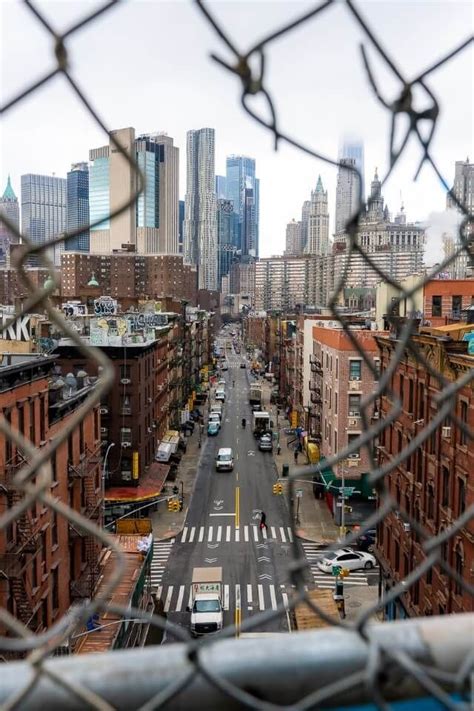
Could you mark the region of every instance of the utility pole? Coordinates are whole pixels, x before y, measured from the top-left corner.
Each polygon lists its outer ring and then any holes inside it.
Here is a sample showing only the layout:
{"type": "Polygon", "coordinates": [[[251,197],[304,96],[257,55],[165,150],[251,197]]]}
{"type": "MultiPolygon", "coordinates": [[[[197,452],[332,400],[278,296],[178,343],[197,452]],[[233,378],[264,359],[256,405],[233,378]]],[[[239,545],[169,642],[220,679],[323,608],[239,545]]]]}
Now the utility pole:
{"type": "Polygon", "coordinates": [[[345,468],[344,464],[341,465],[342,479],[342,484],[341,507],[342,505],[341,512],[341,519],[340,534],[341,538],[345,538],[346,533],[345,530],[345,468]]]}

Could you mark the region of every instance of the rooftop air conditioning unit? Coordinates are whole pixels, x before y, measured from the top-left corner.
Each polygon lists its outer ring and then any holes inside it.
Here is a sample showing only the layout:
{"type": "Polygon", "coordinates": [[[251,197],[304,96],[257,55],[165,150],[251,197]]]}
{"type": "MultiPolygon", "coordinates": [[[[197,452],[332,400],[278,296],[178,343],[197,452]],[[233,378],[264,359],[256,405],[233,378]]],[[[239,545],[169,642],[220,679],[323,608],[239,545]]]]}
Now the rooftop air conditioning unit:
{"type": "Polygon", "coordinates": [[[451,436],[451,427],[449,426],[443,426],[442,429],[442,437],[445,438],[450,438],[451,436]]]}
{"type": "Polygon", "coordinates": [[[120,383],[124,385],[127,385],[131,383],[131,380],[128,378],[121,378],[120,383]]]}

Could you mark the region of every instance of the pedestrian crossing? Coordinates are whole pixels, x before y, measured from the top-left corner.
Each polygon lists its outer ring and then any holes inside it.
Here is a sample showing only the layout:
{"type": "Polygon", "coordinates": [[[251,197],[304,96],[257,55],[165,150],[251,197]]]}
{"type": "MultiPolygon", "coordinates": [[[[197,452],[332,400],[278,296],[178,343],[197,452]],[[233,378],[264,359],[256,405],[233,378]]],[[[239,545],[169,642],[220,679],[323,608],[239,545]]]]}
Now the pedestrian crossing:
{"type": "Polygon", "coordinates": [[[267,528],[260,529],[259,525],[253,524],[236,527],[233,525],[218,525],[200,526],[185,526],[176,540],[180,543],[231,543],[246,543],[253,542],[257,543],[271,540],[286,544],[293,542],[293,534],[290,526],[270,526],[267,528]]]}
{"type": "MultiPolygon", "coordinates": [[[[292,586],[259,583],[257,584],[239,584],[231,585],[224,583],[222,593],[224,610],[237,609],[258,612],[268,609],[276,610],[283,605],[284,609],[288,609],[292,586]]],[[[155,597],[163,602],[163,609],[165,613],[174,612],[186,612],[186,608],[192,606],[192,585],[177,585],[159,586],[155,597]]]]}
{"type": "Polygon", "coordinates": [[[150,569],[150,579],[153,590],[154,589],[158,588],[162,581],[164,572],[166,568],[167,562],[172,549],[173,541],[165,541],[161,542],[153,542],[153,552],[150,569]]]}
{"type": "MultiPolygon", "coordinates": [[[[322,560],[329,549],[322,548],[316,543],[302,542],[302,546],[310,566],[312,578],[317,587],[321,589],[335,589],[336,577],[321,571],[317,564],[319,560],[322,560]]],[[[378,565],[371,569],[372,575],[366,573],[368,571],[351,571],[349,575],[344,578],[344,586],[367,586],[374,573],[378,578],[378,565]]]]}

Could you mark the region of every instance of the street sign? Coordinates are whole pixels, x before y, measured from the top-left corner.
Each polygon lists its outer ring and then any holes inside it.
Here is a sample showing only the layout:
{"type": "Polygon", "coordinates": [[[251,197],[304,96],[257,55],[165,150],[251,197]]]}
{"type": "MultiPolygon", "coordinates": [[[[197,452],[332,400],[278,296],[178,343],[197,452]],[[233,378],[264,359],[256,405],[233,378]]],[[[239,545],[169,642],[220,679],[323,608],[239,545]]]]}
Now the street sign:
{"type": "Polygon", "coordinates": [[[335,576],[339,576],[341,572],[341,567],[336,565],[337,566],[332,566],[332,575],[335,576]]]}
{"type": "Polygon", "coordinates": [[[303,495],[303,490],[301,489],[297,489],[296,492],[296,496],[297,498],[301,498],[303,495]]]}
{"type": "Polygon", "coordinates": [[[355,487],[351,486],[347,486],[338,488],[339,494],[341,496],[344,490],[344,495],[345,497],[349,497],[354,493],[355,489],[355,487]]]}

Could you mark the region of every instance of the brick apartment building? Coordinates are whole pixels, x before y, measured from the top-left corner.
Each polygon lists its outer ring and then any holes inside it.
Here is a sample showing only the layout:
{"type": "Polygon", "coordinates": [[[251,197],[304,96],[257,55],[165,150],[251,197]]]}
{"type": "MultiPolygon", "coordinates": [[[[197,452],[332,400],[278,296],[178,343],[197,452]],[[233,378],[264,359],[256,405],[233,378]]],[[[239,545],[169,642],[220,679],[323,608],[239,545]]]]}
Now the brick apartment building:
{"type": "MultiPolygon", "coordinates": [[[[0,305],[15,305],[17,301],[21,301],[27,298],[28,294],[28,290],[21,280],[17,269],[9,268],[0,268],[0,305]]],[[[43,268],[29,268],[27,271],[30,279],[35,288],[43,288],[45,282],[49,276],[49,271],[43,268]]]]}
{"type": "MultiPolygon", "coordinates": [[[[91,596],[98,577],[100,545],[94,538],[77,529],[65,519],[38,502],[17,517],[13,523],[0,531],[0,605],[35,632],[46,629],[64,614],[73,600],[91,596]]],[[[7,422],[17,429],[37,448],[45,447],[65,428],[93,387],[92,381],[86,377],[60,379],[55,369],[55,358],[29,354],[4,355],[0,367],[0,409],[7,422]]],[[[51,495],[100,525],[102,512],[100,457],[100,411],[95,407],[90,410],[81,424],[73,430],[66,441],[60,445],[52,459],[52,474],[51,495]]],[[[23,499],[23,493],[15,487],[13,478],[28,458],[11,440],[0,434],[0,515],[23,499]]]]}
{"type": "Polygon", "coordinates": [[[432,327],[444,325],[465,320],[465,315],[464,311],[474,303],[474,278],[469,279],[464,279],[452,280],[438,279],[429,281],[424,287],[423,292],[423,313],[425,322],[429,322],[432,327]]]}
{"type": "MultiPolygon", "coordinates": [[[[362,402],[376,390],[380,361],[380,356],[375,338],[377,332],[366,330],[352,330],[353,335],[369,359],[375,373],[371,370],[342,328],[321,325],[313,327],[313,352],[310,358],[310,401],[318,410],[316,416],[321,428],[321,452],[324,457],[331,457],[355,442],[363,432],[362,411],[362,402]]],[[[357,448],[334,467],[333,474],[339,481],[344,475],[346,486],[354,486],[364,500],[374,500],[374,494],[367,481],[371,468],[369,455],[366,448],[357,448]]],[[[369,424],[379,418],[377,403],[367,406],[366,414],[369,424]]],[[[335,511],[334,499],[330,489],[327,494],[328,505],[335,511]]],[[[340,481],[334,485],[341,485],[340,481]]]]}
{"type": "MultiPolygon", "coordinates": [[[[414,453],[405,459],[387,479],[389,490],[399,509],[423,526],[429,537],[435,536],[452,525],[474,502],[474,444],[472,438],[466,435],[448,416],[414,453]]],[[[380,463],[384,464],[404,450],[424,425],[433,419],[441,405],[436,401],[440,391],[440,381],[406,351],[404,359],[399,363],[392,377],[391,388],[401,399],[403,410],[394,423],[386,428],[380,440],[380,463]]],[[[396,602],[388,605],[385,611],[388,618],[455,613],[474,610],[473,598],[436,564],[396,602]]],[[[426,558],[422,546],[423,540],[397,512],[389,515],[379,527],[378,545],[386,592],[407,575],[426,558]]],[[[434,328],[425,328],[411,338],[422,355],[452,384],[474,368],[474,356],[468,354],[464,334],[474,331],[474,325],[458,324],[434,328]]],[[[474,523],[472,519],[441,546],[442,559],[451,566],[466,583],[471,584],[474,564],[474,523]]],[[[473,432],[474,422],[474,394],[472,381],[455,392],[454,412],[473,432]]],[[[377,337],[380,352],[382,372],[387,369],[398,342],[386,335],[377,337]]],[[[381,417],[386,418],[392,408],[388,395],[383,395],[381,403],[381,417]]]]}
{"type": "Polygon", "coordinates": [[[196,269],[183,263],[183,257],[178,255],[138,255],[133,252],[124,251],[103,255],[73,252],[64,252],[61,256],[61,296],[67,298],[81,298],[83,291],[94,277],[101,289],[101,293],[120,299],[153,299],[167,296],[186,300],[191,303],[196,304],[197,286],[196,269]]]}

